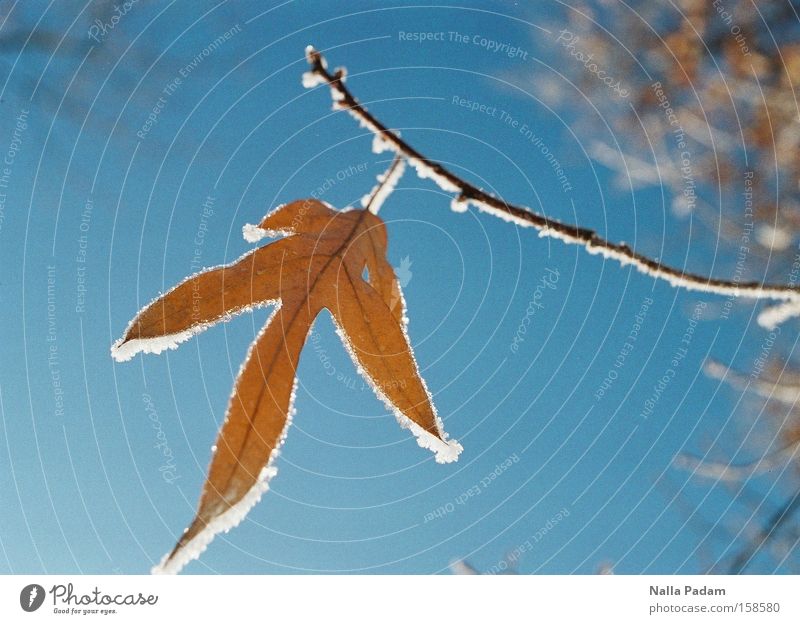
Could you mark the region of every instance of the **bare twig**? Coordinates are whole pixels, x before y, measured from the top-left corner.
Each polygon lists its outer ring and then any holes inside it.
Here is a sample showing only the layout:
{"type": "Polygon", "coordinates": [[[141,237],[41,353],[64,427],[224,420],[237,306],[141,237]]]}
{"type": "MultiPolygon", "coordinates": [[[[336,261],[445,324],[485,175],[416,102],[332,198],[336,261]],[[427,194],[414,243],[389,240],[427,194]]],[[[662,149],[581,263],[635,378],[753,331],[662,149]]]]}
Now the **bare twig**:
{"type": "Polygon", "coordinates": [[[765,527],[752,542],[747,545],[744,550],[735,557],[729,571],[730,574],[741,574],[751,562],[754,556],[770,541],[776,536],[779,531],[792,517],[797,510],[800,509],[800,490],[798,490],[786,504],[774,514],[769,519],[765,527]]]}
{"type": "Polygon", "coordinates": [[[632,265],[640,272],[687,290],[753,299],[786,302],[778,306],[766,309],[758,319],[761,324],[768,327],[800,313],[800,288],[790,285],[771,285],[758,282],[738,282],[717,279],[690,273],[670,267],[637,252],[624,243],[616,243],[603,239],[593,230],[561,222],[539,214],[527,208],[514,205],[487,193],[456,175],[439,163],[427,158],[390,130],[361,105],[344,84],[345,73],[342,68],[330,73],[323,55],[310,45],[305,52],[311,69],[304,77],[303,84],[309,88],[325,83],[330,89],[335,108],[347,111],[364,127],[372,132],[381,151],[388,150],[405,157],[421,178],[430,178],[441,188],[456,195],[452,204],[453,208],[463,212],[471,204],[483,211],[523,227],[531,227],[539,231],[539,235],[558,239],[565,243],[581,245],[591,254],[598,254],[624,265],[632,265]]]}
{"type": "Polygon", "coordinates": [[[750,391],[767,400],[775,400],[789,406],[794,406],[800,403],[800,386],[777,379],[766,380],[755,374],[748,376],[714,360],[708,360],[705,365],[704,370],[709,377],[729,383],[734,388],[744,391],[750,391]]]}
{"type": "Polygon", "coordinates": [[[745,464],[733,464],[722,462],[712,462],[687,454],[680,454],[675,458],[674,465],[678,468],[692,471],[695,475],[725,481],[740,481],[784,466],[794,459],[800,456],[800,442],[793,442],[752,462],[745,464]]]}
{"type": "Polygon", "coordinates": [[[400,155],[396,155],[389,167],[385,172],[377,177],[377,183],[373,188],[370,193],[364,196],[361,201],[362,207],[377,215],[386,198],[392,193],[397,183],[404,173],[405,167],[404,158],[400,155]]]}

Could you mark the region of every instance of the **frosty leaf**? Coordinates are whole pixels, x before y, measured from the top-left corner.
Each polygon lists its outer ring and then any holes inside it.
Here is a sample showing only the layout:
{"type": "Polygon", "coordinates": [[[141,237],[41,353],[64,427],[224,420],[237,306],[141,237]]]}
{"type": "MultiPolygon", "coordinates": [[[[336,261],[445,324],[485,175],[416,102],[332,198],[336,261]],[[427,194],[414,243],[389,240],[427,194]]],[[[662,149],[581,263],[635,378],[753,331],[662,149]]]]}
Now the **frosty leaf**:
{"type": "Polygon", "coordinates": [[[133,321],[111,351],[115,358],[124,361],[140,351],[155,352],[171,347],[216,322],[256,306],[277,303],[277,309],[251,347],[235,385],[194,520],[173,549],[155,570],[161,572],[176,572],[202,552],[217,532],[235,527],[258,500],[275,472],[274,463],[290,420],[298,359],[313,321],[322,309],[327,309],[333,317],[344,344],[358,369],[378,396],[387,404],[403,427],[410,428],[420,446],[434,450],[438,462],[456,461],[462,447],[456,442],[447,440],[427,389],[420,376],[404,327],[404,302],[392,268],[386,259],[387,234],[382,220],[368,210],[337,211],[317,200],[300,200],[276,209],[257,226],[245,227],[247,240],[282,235],[286,238],[250,252],[232,264],[196,274],[146,307],[133,321]],[[362,277],[367,268],[368,282],[362,277]]]}
{"type": "Polygon", "coordinates": [[[112,356],[119,361],[126,361],[139,352],[159,353],[167,348],[172,348],[211,325],[232,315],[260,306],[276,302],[279,292],[275,281],[257,278],[263,275],[276,273],[285,261],[284,252],[287,241],[279,241],[274,244],[250,252],[231,265],[206,270],[189,278],[142,310],[128,327],[123,338],[116,342],[112,348],[112,356]]]}

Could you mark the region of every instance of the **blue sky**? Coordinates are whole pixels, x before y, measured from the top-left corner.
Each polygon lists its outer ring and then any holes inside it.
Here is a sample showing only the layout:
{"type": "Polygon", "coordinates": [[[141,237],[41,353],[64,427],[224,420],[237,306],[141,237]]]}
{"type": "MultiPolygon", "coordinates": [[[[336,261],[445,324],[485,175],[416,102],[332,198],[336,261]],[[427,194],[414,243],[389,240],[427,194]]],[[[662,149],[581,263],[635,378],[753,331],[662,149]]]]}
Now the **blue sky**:
{"type": "MultiPolygon", "coordinates": [[[[558,219],[575,222],[688,270],[729,276],[737,257],[709,231],[669,214],[670,198],[657,191],[627,193],[612,189],[611,174],[587,159],[584,143],[569,130],[577,114],[593,119],[579,92],[561,108],[547,105],[534,86],[560,76],[559,66],[571,61],[552,48],[564,8],[548,1],[534,11],[514,3],[465,2],[377,9],[378,3],[289,2],[278,6],[257,2],[134,3],[97,42],[89,36],[95,19],[110,25],[114,6],[25,2],[2,8],[0,150],[17,137],[0,224],[0,251],[5,269],[0,285],[0,573],[145,573],[171,546],[191,519],[235,374],[268,309],[233,319],[168,353],[115,364],[108,350],[140,307],[190,273],[194,261],[208,267],[233,260],[249,249],[240,229],[280,203],[307,196],[331,178],[322,198],[337,207],[354,205],[386,165],[386,156],[371,153],[371,138],[346,115],[332,112],[327,91],[302,89],[303,49],[311,42],[349,71],[348,85],[373,112],[417,148],[485,189],[558,219]],[[570,183],[566,192],[541,150],[542,144],[558,158],[570,183]],[[461,98],[497,109],[494,116],[453,103],[461,98]],[[443,33],[442,40],[406,41],[405,32],[443,33]],[[522,50],[512,58],[489,41],[522,50]],[[536,144],[518,128],[524,125],[541,140],[536,144]]],[[[412,262],[405,291],[415,354],[448,431],[465,449],[458,464],[440,466],[397,424],[357,376],[326,315],[319,319],[301,360],[297,414],[269,491],[240,527],[217,539],[188,573],[436,573],[460,556],[487,570],[516,550],[525,573],[590,573],[607,561],[624,573],[695,572],[702,566],[696,515],[687,522],[687,497],[715,522],[726,512],[731,498],[722,486],[694,480],[670,467],[675,454],[742,435],[741,425],[731,415],[742,396],[702,376],[705,358],[748,364],[766,336],[754,323],[755,304],[737,304],[728,319],[719,319],[720,298],[710,297],[695,324],[691,319],[702,299],[484,214],[451,212],[449,195],[409,172],[380,212],[389,229],[391,263],[412,262]],[[681,345],[688,349],[650,414],[641,413],[681,345]],[[619,369],[614,366],[645,302],[649,301],[636,341],[619,369]],[[594,395],[612,368],[619,374],[599,401],[594,395]]],[[[598,135],[611,137],[603,119],[595,119],[598,135]]]]}

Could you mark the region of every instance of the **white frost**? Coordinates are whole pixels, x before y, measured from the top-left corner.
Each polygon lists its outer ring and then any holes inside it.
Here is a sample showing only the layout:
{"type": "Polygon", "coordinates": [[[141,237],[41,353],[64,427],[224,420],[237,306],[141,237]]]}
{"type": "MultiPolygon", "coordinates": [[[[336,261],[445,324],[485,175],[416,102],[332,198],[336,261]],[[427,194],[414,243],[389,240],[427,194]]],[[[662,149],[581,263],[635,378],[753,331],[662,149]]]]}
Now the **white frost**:
{"type": "Polygon", "coordinates": [[[243,226],[242,231],[244,240],[249,243],[256,243],[269,235],[268,231],[259,227],[258,225],[248,223],[243,226]]]}
{"type": "Polygon", "coordinates": [[[116,341],[111,348],[111,357],[118,362],[128,361],[139,353],[152,354],[159,354],[169,349],[177,349],[179,345],[219,322],[226,322],[240,314],[271,305],[279,305],[279,300],[265,300],[233,310],[217,319],[207,323],[199,323],[184,331],[172,334],[147,338],[132,339],[125,342],[124,337],[129,331],[138,317],[158,299],[153,301],[139,312],[131,322],[121,338],[116,341]]]}
{"type": "MultiPolygon", "coordinates": [[[[306,58],[310,63],[312,56],[316,51],[313,45],[307,45],[305,49],[305,54],[306,58]]],[[[320,61],[323,68],[327,69],[327,61],[324,56],[320,56],[320,61]]]]}
{"type": "MultiPolygon", "coordinates": [[[[283,228],[277,229],[264,228],[259,224],[245,224],[242,229],[243,238],[250,243],[256,243],[267,237],[272,238],[278,238],[290,236],[296,233],[295,229],[297,224],[295,222],[283,228]]],[[[331,210],[335,210],[330,203],[317,199],[307,199],[303,201],[303,208],[301,208],[301,213],[305,212],[312,201],[318,202],[331,210]]],[[[262,223],[285,208],[288,204],[284,203],[279,205],[264,216],[262,223]]]]}
{"type": "MultiPolygon", "coordinates": [[[[395,152],[394,144],[386,140],[383,132],[377,132],[373,134],[372,147],[372,152],[375,154],[380,154],[389,151],[395,152]]],[[[399,136],[399,132],[394,131],[395,134],[399,136]]]]}
{"type": "Polygon", "coordinates": [[[791,244],[793,238],[791,232],[786,229],[779,226],[775,227],[767,224],[760,224],[756,229],[756,238],[759,244],[765,248],[780,251],[786,250],[791,244]]]}
{"type": "Polygon", "coordinates": [[[394,190],[405,171],[405,161],[401,159],[394,161],[387,171],[377,176],[377,185],[367,194],[362,197],[361,202],[362,207],[367,208],[374,214],[377,214],[385,201],[394,190]]]}
{"type": "Polygon", "coordinates": [[[153,567],[151,571],[154,574],[176,574],[191,561],[198,558],[206,549],[215,536],[221,532],[228,532],[242,521],[253,506],[259,501],[261,497],[269,488],[268,483],[277,473],[277,469],[267,464],[260,473],[257,482],[242,499],[223,513],[212,520],[202,531],[175,553],[173,557],[169,560],[169,553],[163,557],[159,564],[153,567]]]}
{"type": "Polygon", "coordinates": [[[761,312],[757,318],[758,324],[768,330],[773,330],[779,325],[792,318],[800,316],[800,300],[788,301],[781,304],[768,307],[761,312]]]}
{"type": "Polygon", "coordinates": [[[407,314],[407,307],[403,292],[401,287],[398,282],[398,287],[397,291],[398,293],[399,303],[401,307],[401,322],[403,331],[406,335],[406,339],[408,340],[407,330],[410,320],[407,314]]]}
{"type": "Polygon", "coordinates": [[[197,325],[189,330],[173,334],[144,339],[135,339],[125,342],[122,337],[112,345],[111,352],[112,358],[118,362],[123,362],[128,361],[139,353],[159,354],[168,349],[175,349],[182,343],[208,328],[211,324],[207,323],[197,325]]]}
{"type": "Polygon", "coordinates": [[[450,204],[451,210],[457,213],[462,213],[467,212],[470,203],[468,199],[460,195],[455,195],[452,200],[450,204]]]}
{"type": "Polygon", "coordinates": [[[345,95],[341,90],[337,89],[331,89],[331,95],[333,102],[333,109],[338,110],[344,107],[343,103],[345,99],[345,95]]]}
{"type": "Polygon", "coordinates": [[[437,427],[443,440],[431,434],[403,414],[395,407],[391,403],[384,395],[380,397],[386,405],[392,409],[401,427],[409,429],[416,438],[418,445],[422,448],[430,450],[435,454],[435,461],[438,463],[449,463],[457,461],[460,454],[463,450],[462,445],[455,440],[447,440],[447,434],[442,431],[442,425],[440,417],[436,416],[437,427]]]}
{"type": "Polygon", "coordinates": [[[302,74],[302,86],[307,89],[310,89],[326,83],[327,82],[324,76],[312,71],[307,71],[302,74]]]}
{"type": "MultiPolygon", "coordinates": [[[[428,398],[428,402],[435,418],[436,428],[441,438],[434,436],[411,420],[395,405],[386,396],[363,367],[358,359],[357,354],[344,331],[339,325],[335,317],[331,315],[334,325],[343,345],[350,356],[358,372],[368,383],[376,395],[395,416],[401,427],[409,429],[416,438],[419,446],[434,452],[436,463],[449,463],[457,461],[463,447],[455,440],[448,440],[448,435],[444,430],[442,421],[437,412],[431,395],[423,379],[419,377],[422,386],[428,398]]],[[[409,353],[418,375],[418,367],[412,351],[409,353]]],[[[410,343],[404,326],[402,330],[409,345],[410,343]]]]}
{"type": "Polygon", "coordinates": [[[446,192],[455,193],[459,193],[461,189],[447,178],[438,173],[431,167],[422,160],[415,158],[409,158],[409,162],[416,171],[419,178],[424,179],[431,179],[441,189],[446,192]]]}

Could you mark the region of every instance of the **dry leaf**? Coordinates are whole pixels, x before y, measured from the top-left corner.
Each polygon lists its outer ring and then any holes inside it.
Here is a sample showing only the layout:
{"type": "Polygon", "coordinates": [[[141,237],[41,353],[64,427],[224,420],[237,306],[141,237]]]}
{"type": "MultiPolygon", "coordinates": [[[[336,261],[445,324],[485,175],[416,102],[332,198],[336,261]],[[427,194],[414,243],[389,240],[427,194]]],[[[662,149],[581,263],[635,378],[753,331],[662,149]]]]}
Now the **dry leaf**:
{"type": "Polygon", "coordinates": [[[412,430],[421,446],[435,451],[437,462],[455,461],[462,448],[456,441],[448,441],[424,383],[419,374],[405,329],[404,302],[391,265],[386,260],[387,233],[383,221],[367,210],[336,211],[324,203],[311,199],[292,202],[273,211],[257,226],[246,226],[244,234],[252,243],[266,236],[286,236],[280,240],[252,251],[230,265],[199,272],[150,304],[132,321],[123,338],[111,349],[116,360],[127,360],[139,352],[160,352],[173,347],[213,324],[256,306],[276,304],[275,312],[254,341],[239,374],[216,445],[196,517],[171,553],[163,559],[157,571],[176,572],[203,551],[216,533],[237,525],[267,488],[267,482],[276,472],[273,464],[291,418],[298,359],[312,323],[323,308],[330,311],[343,342],[358,369],[379,396],[396,415],[401,425],[412,430]]]}

